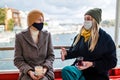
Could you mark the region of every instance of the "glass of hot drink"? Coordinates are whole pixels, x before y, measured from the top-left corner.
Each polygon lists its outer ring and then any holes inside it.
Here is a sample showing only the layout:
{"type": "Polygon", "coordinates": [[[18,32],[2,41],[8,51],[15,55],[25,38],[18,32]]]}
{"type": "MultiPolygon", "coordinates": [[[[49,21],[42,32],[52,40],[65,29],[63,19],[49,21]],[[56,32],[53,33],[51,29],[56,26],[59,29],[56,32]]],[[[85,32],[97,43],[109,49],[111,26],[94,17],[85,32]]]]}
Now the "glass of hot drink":
{"type": "Polygon", "coordinates": [[[41,66],[35,66],[35,75],[37,76],[42,74],[43,72],[43,67],[41,66]]]}
{"type": "Polygon", "coordinates": [[[77,58],[77,66],[83,66],[83,61],[84,57],[81,56],[77,58]]]}

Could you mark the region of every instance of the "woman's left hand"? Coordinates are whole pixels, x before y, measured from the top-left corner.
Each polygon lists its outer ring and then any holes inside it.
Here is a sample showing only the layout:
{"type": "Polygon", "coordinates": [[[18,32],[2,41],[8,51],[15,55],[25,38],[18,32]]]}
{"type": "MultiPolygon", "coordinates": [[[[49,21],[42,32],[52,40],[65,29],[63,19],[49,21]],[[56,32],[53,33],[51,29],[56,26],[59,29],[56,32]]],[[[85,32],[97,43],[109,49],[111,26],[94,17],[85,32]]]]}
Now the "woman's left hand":
{"type": "Polygon", "coordinates": [[[93,62],[87,61],[83,61],[82,64],[84,65],[80,66],[78,64],[77,68],[78,66],[78,69],[83,70],[93,66],[93,62]]]}

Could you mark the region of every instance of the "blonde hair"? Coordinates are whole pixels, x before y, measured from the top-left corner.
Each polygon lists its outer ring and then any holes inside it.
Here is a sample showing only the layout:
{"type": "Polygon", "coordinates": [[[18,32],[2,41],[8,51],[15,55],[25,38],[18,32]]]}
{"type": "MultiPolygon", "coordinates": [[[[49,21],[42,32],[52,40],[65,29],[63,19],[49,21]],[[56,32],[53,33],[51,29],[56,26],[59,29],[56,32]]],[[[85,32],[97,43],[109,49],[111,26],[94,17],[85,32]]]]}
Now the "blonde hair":
{"type": "MultiPolygon", "coordinates": [[[[99,26],[96,21],[97,20],[93,19],[93,25],[91,29],[91,36],[89,40],[88,40],[90,45],[89,48],[90,51],[92,52],[94,49],[98,41],[99,35],[99,27],[97,26],[99,26]]],[[[78,42],[79,41],[81,36],[81,32],[83,28],[83,25],[82,27],[79,34],[78,35],[74,43],[73,44],[74,47],[78,42]]]]}

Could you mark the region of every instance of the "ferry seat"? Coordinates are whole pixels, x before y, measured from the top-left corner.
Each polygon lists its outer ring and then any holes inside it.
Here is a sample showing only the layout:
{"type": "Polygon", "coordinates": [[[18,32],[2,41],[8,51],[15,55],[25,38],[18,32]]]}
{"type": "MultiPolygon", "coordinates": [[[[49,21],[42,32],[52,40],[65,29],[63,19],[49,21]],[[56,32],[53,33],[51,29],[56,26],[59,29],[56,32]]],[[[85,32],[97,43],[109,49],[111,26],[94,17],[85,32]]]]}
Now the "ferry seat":
{"type": "MultiPolygon", "coordinates": [[[[0,71],[0,80],[18,80],[19,75],[19,71],[0,71]]],[[[55,69],[54,71],[55,75],[55,79],[53,80],[62,80],[61,74],[61,70],[59,69],[55,69]]]]}
{"type": "Polygon", "coordinates": [[[120,80],[120,68],[114,68],[113,70],[112,68],[109,72],[110,77],[109,75],[110,79],[111,80],[120,80]]]}

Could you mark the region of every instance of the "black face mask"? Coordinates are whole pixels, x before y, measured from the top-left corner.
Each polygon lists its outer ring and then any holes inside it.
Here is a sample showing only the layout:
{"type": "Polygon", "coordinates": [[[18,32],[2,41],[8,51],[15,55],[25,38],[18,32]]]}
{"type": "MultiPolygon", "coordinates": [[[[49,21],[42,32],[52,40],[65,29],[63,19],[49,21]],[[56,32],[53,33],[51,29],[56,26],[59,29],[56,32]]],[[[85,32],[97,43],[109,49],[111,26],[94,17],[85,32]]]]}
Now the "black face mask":
{"type": "Polygon", "coordinates": [[[34,26],[36,28],[40,31],[41,31],[43,27],[43,23],[33,23],[32,26],[34,26]]]}

